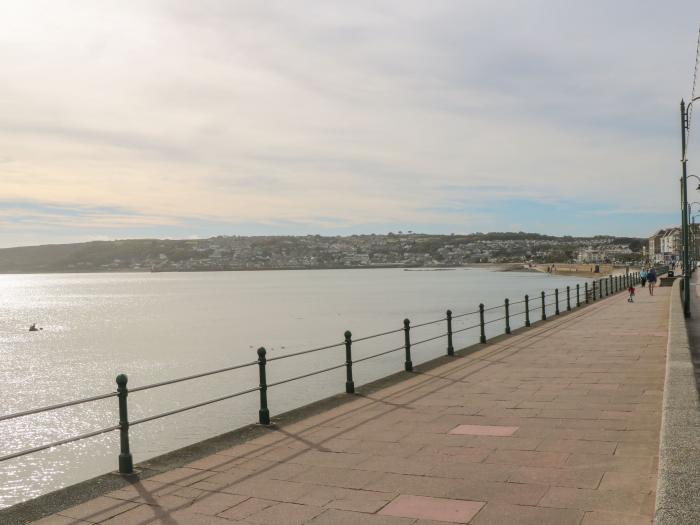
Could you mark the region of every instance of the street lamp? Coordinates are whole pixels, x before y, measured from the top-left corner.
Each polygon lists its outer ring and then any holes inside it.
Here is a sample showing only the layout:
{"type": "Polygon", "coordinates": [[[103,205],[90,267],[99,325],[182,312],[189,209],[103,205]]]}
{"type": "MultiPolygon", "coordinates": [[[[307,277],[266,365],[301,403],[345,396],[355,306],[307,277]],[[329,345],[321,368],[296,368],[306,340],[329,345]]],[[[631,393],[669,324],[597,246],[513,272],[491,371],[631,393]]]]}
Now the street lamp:
{"type": "Polygon", "coordinates": [[[695,201],[688,204],[688,212],[689,234],[689,251],[690,265],[689,267],[692,274],[695,268],[696,249],[695,236],[696,238],[695,221],[694,223],[695,216],[692,215],[692,207],[694,204],[700,206],[700,202],[695,201]]]}
{"type": "Polygon", "coordinates": [[[681,116],[682,156],[681,160],[682,166],[681,191],[682,217],[683,253],[683,275],[684,283],[683,296],[684,316],[690,317],[690,275],[689,256],[688,249],[689,245],[688,222],[687,176],[687,133],[689,130],[689,123],[688,112],[691,108],[693,103],[700,98],[700,96],[694,98],[686,105],[682,98],[680,105],[681,116]]]}
{"type": "MultiPolygon", "coordinates": [[[[694,217],[692,217],[693,221],[691,221],[692,207],[694,204],[700,206],[700,202],[695,201],[688,204],[688,222],[692,224],[690,230],[693,235],[689,235],[689,240],[692,245],[690,248],[690,252],[692,259],[692,263],[690,266],[690,272],[695,271],[696,265],[697,252],[696,239],[696,232],[695,228],[694,217]]],[[[690,174],[685,178],[695,178],[699,183],[696,189],[700,192],[700,178],[696,175],[690,174]]]]}
{"type": "Polygon", "coordinates": [[[690,219],[690,230],[692,233],[690,239],[693,246],[692,250],[690,252],[693,256],[693,263],[691,266],[694,272],[697,265],[698,254],[697,235],[697,230],[695,227],[695,217],[700,217],[700,213],[696,215],[693,215],[690,219]]]}

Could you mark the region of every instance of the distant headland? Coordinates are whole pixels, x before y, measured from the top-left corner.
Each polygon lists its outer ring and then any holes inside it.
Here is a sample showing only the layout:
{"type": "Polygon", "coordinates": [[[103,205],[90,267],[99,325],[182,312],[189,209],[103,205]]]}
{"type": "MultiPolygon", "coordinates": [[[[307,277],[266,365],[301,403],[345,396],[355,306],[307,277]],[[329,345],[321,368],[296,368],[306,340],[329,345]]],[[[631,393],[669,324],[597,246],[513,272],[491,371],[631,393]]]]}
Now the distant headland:
{"type": "Polygon", "coordinates": [[[220,236],[203,239],[136,239],[20,247],[0,249],[0,273],[133,272],[254,270],[293,269],[420,267],[450,267],[489,263],[502,265],[512,263],[546,264],[551,263],[593,262],[626,264],[638,262],[642,257],[643,239],[631,237],[599,236],[589,237],[553,236],[521,232],[501,232],[441,235],[397,232],[399,233],[341,236],[220,236]]]}

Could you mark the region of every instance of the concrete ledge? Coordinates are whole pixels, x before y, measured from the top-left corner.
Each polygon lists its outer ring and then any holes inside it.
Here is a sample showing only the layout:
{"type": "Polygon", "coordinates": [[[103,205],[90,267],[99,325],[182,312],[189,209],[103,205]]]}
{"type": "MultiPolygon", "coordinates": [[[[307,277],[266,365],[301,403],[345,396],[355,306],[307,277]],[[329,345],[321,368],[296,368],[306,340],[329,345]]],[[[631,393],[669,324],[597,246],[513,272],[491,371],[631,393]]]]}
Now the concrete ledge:
{"type": "MultiPolygon", "coordinates": [[[[700,523],[700,438],[700,402],[696,380],[696,370],[693,345],[699,342],[690,338],[680,295],[681,279],[674,281],[670,301],[669,330],[659,457],[659,469],[654,523],[658,525],[694,525],[700,523]]],[[[700,307],[693,313],[700,318],[700,307]]]]}
{"type": "Polygon", "coordinates": [[[673,284],[676,280],[678,277],[673,276],[675,277],[660,277],[659,280],[660,286],[664,287],[669,286],[673,286],[673,284]]]}

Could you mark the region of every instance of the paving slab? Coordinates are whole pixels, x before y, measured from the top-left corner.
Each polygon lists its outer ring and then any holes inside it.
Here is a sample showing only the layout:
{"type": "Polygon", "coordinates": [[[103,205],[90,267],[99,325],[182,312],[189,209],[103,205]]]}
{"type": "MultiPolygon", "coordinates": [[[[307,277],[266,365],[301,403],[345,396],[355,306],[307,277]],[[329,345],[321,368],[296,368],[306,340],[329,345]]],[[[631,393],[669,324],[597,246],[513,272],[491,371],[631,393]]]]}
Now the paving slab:
{"type": "Polygon", "coordinates": [[[440,523],[501,524],[651,523],[654,503],[664,380],[670,288],[658,288],[653,298],[641,290],[633,304],[622,293],[483,346],[394,384],[287,425],[273,426],[257,437],[122,488],[44,519],[40,524],[95,523],[126,524],[317,524],[435,525],[440,523]]]}

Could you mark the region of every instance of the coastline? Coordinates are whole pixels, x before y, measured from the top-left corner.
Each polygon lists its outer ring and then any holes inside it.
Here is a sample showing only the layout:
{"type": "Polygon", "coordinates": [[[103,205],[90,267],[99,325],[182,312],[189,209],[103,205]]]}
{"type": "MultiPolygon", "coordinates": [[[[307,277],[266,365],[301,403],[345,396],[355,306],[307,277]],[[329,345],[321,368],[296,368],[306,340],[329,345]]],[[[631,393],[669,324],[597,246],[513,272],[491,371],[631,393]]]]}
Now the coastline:
{"type": "MultiPolygon", "coordinates": [[[[307,270],[365,270],[388,269],[403,269],[409,271],[439,271],[469,269],[485,269],[500,272],[548,273],[562,276],[591,278],[597,276],[624,274],[627,267],[630,272],[639,270],[638,265],[610,267],[610,269],[601,267],[599,272],[586,271],[582,269],[571,270],[556,268],[559,263],[538,263],[528,267],[525,263],[505,263],[468,263],[461,265],[409,266],[400,264],[374,265],[355,265],[351,266],[337,265],[307,267],[303,266],[288,266],[253,268],[242,267],[189,269],[184,270],[174,269],[92,269],[88,270],[70,269],[38,272],[30,271],[26,272],[20,271],[0,272],[0,275],[37,275],[60,274],[123,274],[146,273],[192,273],[215,272],[300,271],[307,270]],[[555,267],[555,272],[548,272],[547,267],[555,267]]],[[[579,266],[589,268],[591,264],[578,265],[579,266]]]]}

